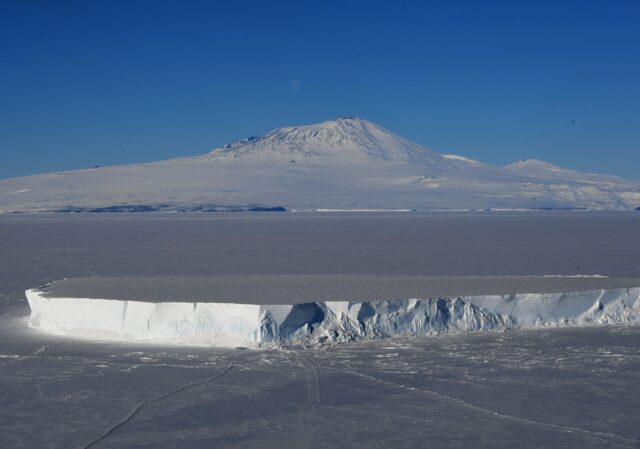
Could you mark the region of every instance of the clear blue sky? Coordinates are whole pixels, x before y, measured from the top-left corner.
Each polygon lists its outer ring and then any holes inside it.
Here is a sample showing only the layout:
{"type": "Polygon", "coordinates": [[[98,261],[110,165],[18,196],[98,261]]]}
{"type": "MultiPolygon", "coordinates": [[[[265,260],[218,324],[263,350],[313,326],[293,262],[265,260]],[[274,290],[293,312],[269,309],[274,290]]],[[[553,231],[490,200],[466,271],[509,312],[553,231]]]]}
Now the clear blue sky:
{"type": "Polygon", "coordinates": [[[498,165],[529,156],[580,170],[611,173],[640,180],[640,1],[417,1],[281,1],[174,1],[57,1],[0,0],[0,178],[57,170],[155,160],[202,153],[227,142],[282,126],[317,122],[343,115],[359,115],[440,152],[453,152],[498,165]]]}

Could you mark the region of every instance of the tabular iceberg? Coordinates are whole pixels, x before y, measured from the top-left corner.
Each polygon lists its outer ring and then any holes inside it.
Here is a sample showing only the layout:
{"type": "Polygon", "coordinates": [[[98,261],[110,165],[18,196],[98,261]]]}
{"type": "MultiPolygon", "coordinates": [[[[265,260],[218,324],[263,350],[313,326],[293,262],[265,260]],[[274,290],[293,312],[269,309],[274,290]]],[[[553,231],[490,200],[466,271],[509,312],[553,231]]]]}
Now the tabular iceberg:
{"type": "Polygon", "coordinates": [[[406,299],[368,302],[326,301],[289,305],[267,305],[205,302],[162,302],[126,301],[106,299],[48,297],[42,289],[27,289],[26,294],[31,309],[30,326],[54,333],[77,337],[230,347],[276,347],[301,344],[308,345],[409,335],[424,335],[432,333],[453,333],[569,325],[597,324],[640,321],[640,287],[579,292],[470,296],[447,298],[406,299]]]}

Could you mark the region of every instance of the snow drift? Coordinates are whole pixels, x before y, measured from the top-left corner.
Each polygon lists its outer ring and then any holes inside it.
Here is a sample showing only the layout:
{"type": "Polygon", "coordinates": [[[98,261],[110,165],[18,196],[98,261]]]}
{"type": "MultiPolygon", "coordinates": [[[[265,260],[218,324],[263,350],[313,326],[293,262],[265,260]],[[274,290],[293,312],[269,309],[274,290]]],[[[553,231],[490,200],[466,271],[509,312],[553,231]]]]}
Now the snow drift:
{"type": "Polygon", "coordinates": [[[54,333],[78,337],[216,346],[276,347],[303,344],[308,345],[409,335],[424,335],[434,333],[453,333],[538,327],[612,323],[640,321],[640,287],[567,293],[496,295],[367,302],[329,301],[290,305],[268,305],[196,302],[152,302],[78,298],[51,298],[39,289],[27,290],[26,295],[31,309],[30,326],[54,333]]]}

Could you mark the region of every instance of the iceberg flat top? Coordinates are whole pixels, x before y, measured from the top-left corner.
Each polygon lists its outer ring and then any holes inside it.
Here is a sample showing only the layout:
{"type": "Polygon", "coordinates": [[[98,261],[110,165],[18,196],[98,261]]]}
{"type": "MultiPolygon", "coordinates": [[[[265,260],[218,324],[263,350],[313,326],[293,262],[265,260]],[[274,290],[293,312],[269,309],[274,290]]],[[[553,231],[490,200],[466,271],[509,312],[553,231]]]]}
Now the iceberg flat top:
{"type": "Polygon", "coordinates": [[[204,302],[258,304],[299,304],[317,301],[380,301],[410,298],[455,297],[474,295],[501,295],[523,293],[553,293],[636,287],[640,286],[640,279],[622,278],[610,278],[598,276],[444,276],[365,275],[222,275],[214,276],[97,277],[71,278],[53,282],[41,288],[48,298],[92,298],[154,302],[204,302]]]}

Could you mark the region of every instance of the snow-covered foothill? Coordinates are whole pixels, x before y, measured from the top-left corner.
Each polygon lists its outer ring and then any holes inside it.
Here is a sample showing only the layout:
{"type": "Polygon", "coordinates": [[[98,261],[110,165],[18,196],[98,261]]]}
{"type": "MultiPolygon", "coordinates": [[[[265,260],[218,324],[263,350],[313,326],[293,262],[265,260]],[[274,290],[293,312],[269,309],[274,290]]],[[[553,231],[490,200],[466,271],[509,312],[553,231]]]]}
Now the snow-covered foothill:
{"type": "Polygon", "coordinates": [[[110,299],[49,297],[40,289],[27,290],[26,295],[31,309],[30,326],[49,332],[75,337],[214,346],[276,347],[302,344],[307,345],[398,336],[487,331],[517,328],[614,323],[640,321],[640,287],[565,293],[549,293],[473,296],[366,302],[328,301],[289,305],[269,305],[199,302],[165,302],[123,301],[110,299]]]}

